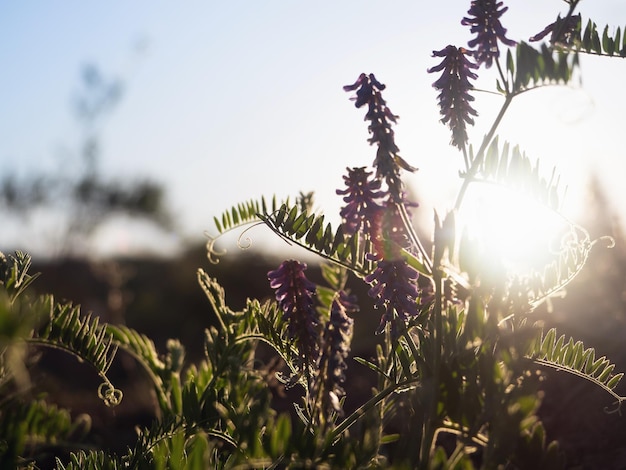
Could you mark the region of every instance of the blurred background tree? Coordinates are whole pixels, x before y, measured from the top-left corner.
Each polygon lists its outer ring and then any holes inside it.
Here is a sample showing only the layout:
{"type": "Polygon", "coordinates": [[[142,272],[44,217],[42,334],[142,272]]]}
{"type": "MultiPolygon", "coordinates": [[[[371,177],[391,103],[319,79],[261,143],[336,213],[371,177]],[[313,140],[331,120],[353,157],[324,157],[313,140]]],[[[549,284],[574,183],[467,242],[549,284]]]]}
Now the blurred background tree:
{"type": "MultiPolygon", "coordinates": [[[[168,234],[174,230],[173,218],[165,203],[165,190],[162,184],[140,176],[134,178],[127,175],[104,176],[100,164],[102,157],[102,130],[106,121],[124,96],[124,80],[107,77],[96,64],[87,64],[81,69],[79,90],[71,106],[79,129],[79,137],[74,147],[60,156],[56,171],[33,170],[22,176],[12,173],[4,175],[0,181],[0,214],[5,228],[11,224],[20,232],[37,231],[37,238],[43,237],[48,257],[87,256],[93,247],[93,237],[98,229],[114,219],[124,220],[139,219],[168,234]]],[[[20,248],[29,250],[28,245],[20,248]]]]}

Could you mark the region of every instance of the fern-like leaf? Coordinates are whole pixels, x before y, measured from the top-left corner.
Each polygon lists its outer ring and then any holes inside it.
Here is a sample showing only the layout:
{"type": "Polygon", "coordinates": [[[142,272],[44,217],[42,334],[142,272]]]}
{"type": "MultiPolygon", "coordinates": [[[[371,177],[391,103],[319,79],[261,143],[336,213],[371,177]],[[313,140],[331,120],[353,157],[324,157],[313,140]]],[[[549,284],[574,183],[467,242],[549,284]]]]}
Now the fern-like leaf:
{"type": "Polygon", "coordinates": [[[246,202],[237,204],[237,205],[222,213],[221,217],[214,217],[214,221],[219,234],[221,234],[249,223],[259,221],[258,214],[265,214],[277,211],[277,204],[275,195],[271,202],[271,209],[268,210],[268,205],[266,199],[262,197],[259,201],[252,199],[246,202]]]}
{"type": "Polygon", "coordinates": [[[208,468],[205,451],[208,443],[210,448],[219,444],[223,451],[225,445],[236,450],[238,444],[226,433],[215,430],[201,430],[196,424],[190,424],[183,419],[174,416],[167,419],[153,423],[152,427],[142,430],[134,447],[124,459],[125,468],[208,468]],[[199,459],[198,450],[204,457],[201,465],[193,464],[199,459]],[[201,449],[196,448],[199,438],[202,442],[201,449]]]}
{"type": "Polygon", "coordinates": [[[620,396],[614,391],[624,374],[620,373],[614,373],[615,366],[604,356],[596,359],[594,349],[585,347],[581,341],[575,341],[571,338],[566,339],[565,335],[557,336],[556,330],[553,328],[543,335],[536,346],[536,350],[531,356],[534,362],[543,366],[565,371],[583,378],[595,384],[613,396],[620,405],[625,398],[620,396]]]}
{"type": "Polygon", "coordinates": [[[106,327],[99,324],[99,318],[90,314],[82,314],[79,307],[68,304],[60,304],[55,302],[52,295],[42,297],[33,307],[35,311],[43,313],[39,327],[34,330],[32,336],[28,342],[45,346],[62,349],[94,367],[104,381],[98,389],[99,397],[109,406],[116,406],[123,399],[121,390],[114,388],[106,375],[116,353],[117,347],[106,327]]]}
{"type": "Polygon", "coordinates": [[[282,319],[282,313],[279,309],[276,302],[271,302],[267,301],[256,313],[258,328],[266,343],[274,349],[285,362],[289,368],[291,373],[291,377],[287,379],[289,386],[299,381],[306,387],[306,382],[302,380],[300,355],[293,341],[288,338],[286,332],[286,324],[282,319]]]}
{"type": "Polygon", "coordinates": [[[17,250],[14,255],[6,256],[0,251],[0,288],[6,291],[10,299],[14,300],[37,278],[39,274],[30,275],[28,272],[31,266],[31,257],[27,254],[17,250]]]}
{"type": "Polygon", "coordinates": [[[7,463],[15,460],[25,454],[34,455],[38,453],[38,448],[45,445],[61,445],[66,444],[74,437],[81,437],[89,428],[85,425],[91,422],[78,419],[73,423],[69,410],[49,404],[42,400],[36,400],[25,403],[15,400],[9,400],[2,403],[0,407],[0,440],[5,446],[6,453],[0,454],[0,462],[7,463]]]}
{"type": "Polygon", "coordinates": [[[278,205],[275,195],[271,201],[270,206],[264,197],[258,200],[253,199],[236,205],[225,211],[219,216],[214,216],[214,221],[218,236],[208,236],[207,251],[209,260],[213,263],[217,263],[219,255],[224,254],[215,250],[215,245],[218,239],[224,234],[231,231],[256,222],[261,222],[261,216],[275,213],[278,209],[278,205]]]}
{"type": "Polygon", "coordinates": [[[560,209],[564,192],[559,187],[560,178],[556,174],[556,169],[553,169],[549,180],[540,174],[539,161],[533,163],[518,146],[512,148],[506,140],[501,146],[497,136],[492,140],[472,181],[499,184],[535,200],[539,203],[556,212],[560,209]]]}
{"type": "Polygon", "coordinates": [[[112,455],[103,451],[81,451],[77,453],[71,453],[69,462],[65,465],[57,456],[56,461],[56,470],[119,470],[128,468],[123,460],[114,455],[112,455]]]}
{"type": "Polygon", "coordinates": [[[515,52],[516,56],[514,62],[511,55],[507,59],[507,68],[513,84],[512,93],[519,93],[540,86],[558,84],[568,84],[572,78],[575,70],[579,64],[577,53],[562,50],[554,51],[547,45],[543,43],[538,50],[524,42],[519,42],[515,52]]]}
{"type": "Polygon", "coordinates": [[[622,37],[622,28],[618,27],[611,33],[607,24],[601,29],[593,20],[588,20],[584,29],[582,27],[582,21],[579,16],[577,25],[575,29],[575,35],[570,48],[580,52],[588,54],[615,57],[626,57],[626,34],[622,37]]]}
{"type": "Polygon", "coordinates": [[[235,312],[229,308],[225,301],[225,293],[223,288],[218,281],[210,277],[203,269],[199,269],[197,273],[198,282],[208,299],[211,305],[221,327],[224,332],[232,333],[232,332],[228,325],[230,324],[229,319],[235,315],[235,312]]]}
{"type": "Polygon", "coordinates": [[[341,226],[334,232],[330,224],[325,224],[323,215],[318,216],[302,210],[296,205],[283,204],[275,213],[262,216],[261,219],[276,233],[288,242],[298,245],[326,259],[362,275],[369,273],[372,268],[371,263],[365,256],[369,251],[369,240],[363,240],[363,233],[356,233],[352,235],[345,235],[341,226]]]}
{"type": "Polygon", "coordinates": [[[529,275],[530,289],[530,300],[531,306],[535,307],[554,294],[567,286],[581,270],[585,264],[590,252],[596,241],[591,241],[588,233],[580,227],[571,223],[570,230],[562,237],[560,246],[555,251],[555,259],[545,266],[542,273],[534,272],[529,275]]]}
{"type": "Polygon", "coordinates": [[[159,404],[162,411],[167,411],[172,407],[169,399],[167,383],[169,378],[166,365],[162,360],[152,340],[146,336],[129,327],[122,325],[109,325],[107,327],[107,332],[111,335],[117,346],[131,355],[141,364],[152,379],[159,404]]]}

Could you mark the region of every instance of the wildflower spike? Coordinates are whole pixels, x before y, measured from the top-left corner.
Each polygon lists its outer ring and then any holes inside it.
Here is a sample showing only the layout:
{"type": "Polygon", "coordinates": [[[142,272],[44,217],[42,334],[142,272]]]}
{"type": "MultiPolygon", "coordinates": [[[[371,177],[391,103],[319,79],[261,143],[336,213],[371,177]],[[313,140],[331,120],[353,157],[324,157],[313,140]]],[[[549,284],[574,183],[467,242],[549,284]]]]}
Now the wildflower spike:
{"type": "Polygon", "coordinates": [[[344,91],[357,91],[353,99],[357,108],[367,105],[368,110],[364,118],[370,122],[368,129],[371,135],[368,140],[370,144],[377,144],[378,148],[375,160],[373,165],[376,169],[376,177],[385,180],[389,188],[390,196],[394,201],[399,200],[402,190],[402,183],[400,177],[400,168],[410,171],[416,171],[416,168],[412,167],[398,155],[399,149],[395,142],[392,124],[397,122],[398,116],[394,115],[386,105],[386,101],[382,97],[381,91],[385,89],[385,85],[379,82],[373,74],[366,74],[362,73],[354,84],[344,86],[344,91]]]}
{"type": "Polygon", "coordinates": [[[381,307],[385,310],[381,318],[380,324],[376,332],[378,334],[382,333],[387,323],[391,324],[392,336],[397,337],[396,323],[394,319],[398,318],[404,322],[419,315],[418,302],[419,292],[417,284],[418,272],[409,265],[403,258],[392,260],[379,260],[374,272],[366,277],[365,281],[373,286],[368,291],[369,296],[375,299],[375,304],[377,308],[381,307]]]}
{"type": "Polygon", "coordinates": [[[380,190],[381,184],[381,180],[370,180],[371,172],[366,171],[365,167],[347,169],[348,175],[343,177],[346,185],[345,189],[335,191],[339,195],[344,195],[343,199],[346,204],[341,210],[340,214],[343,220],[344,232],[350,236],[360,230],[364,229],[368,232],[372,220],[381,206],[380,199],[385,196],[384,192],[380,190]]]}
{"type": "Polygon", "coordinates": [[[333,301],[331,307],[330,318],[324,329],[323,336],[323,351],[319,361],[319,370],[325,372],[318,375],[315,387],[322,386],[324,391],[323,399],[323,408],[328,412],[334,412],[340,416],[344,414],[340,404],[340,399],[346,394],[342,386],[346,380],[345,372],[347,368],[346,359],[349,355],[353,329],[353,319],[347,315],[358,310],[355,297],[347,295],[344,291],[340,291],[338,296],[333,301]]]}
{"type": "Polygon", "coordinates": [[[469,90],[474,89],[469,80],[478,78],[472,69],[477,69],[478,65],[470,61],[467,56],[472,53],[468,50],[450,45],[441,50],[432,52],[434,57],[443,57],[442,63],[427,70],[430,73],[443,71],[441,77],[432,86],[440,91],[438,97],[441,117],[441,122],[448,125],[452,132],[452,138],[450,144],[461,149],[466,145],[468,138],[465,124],[474,124],[473,116],[477,116],[477,112],[471,107],[470,103],[475,98],[469,94],[469,90]]]}
{"type": "Polygon", "coordinates": [[[476,33],[476,37],[467,43],[470,48],[476,48],[474,55],[479,65],[484,64],[486,68],[491,67],[493,60],[498,58],[500,53],[498,45],[498,41],[508,46],[513,46],[517,43],[505,36],[507,30],[503,27],[500,21],[500,17],[508,10],[508,7],[501,8],[504,2],[492,0],[473,0],[468,13],[469,17],[464,17],[461,22],[462,25],[471,26],[471,32],[476,33]]]}
{"type": "Polygon", "coordinates": [[[313,363],[317,358],[319,347],[319,319],[314,304],[313,297],[316,291],[316,285],[308,280],[304,273],[308,265],[295,260],[286,260],[275,270],[268,272],[269,285],[275,290],[275,296],[283,313],[283,318],[287,323],[287,332],[290,338],[294,340],[303,358],[308,363],[313,363]]]}

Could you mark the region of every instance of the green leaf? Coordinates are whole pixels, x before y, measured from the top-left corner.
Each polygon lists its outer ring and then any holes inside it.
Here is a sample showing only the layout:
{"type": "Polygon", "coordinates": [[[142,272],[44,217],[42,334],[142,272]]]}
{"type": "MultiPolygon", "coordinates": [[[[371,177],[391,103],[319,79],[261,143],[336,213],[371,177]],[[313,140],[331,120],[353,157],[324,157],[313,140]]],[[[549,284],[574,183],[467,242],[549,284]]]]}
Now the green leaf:
{"type": "Polygon", "coordinates": [[[344,289],[348,278],[348,271],[344,267],[331,263],[321,263],[320,267],[322,275],[324,279],[334,291],[339,291],[344,289]]]}
{"type": "Polygon", "coordinates": [[[381,369],[378,365],[372,362],[360,357],[354,357],[354,360],[360,364],[365,366],[369,368],[371,370],[379,374],[383,377],[384,377],[388,380],[392,380],[391,379],[386,372],[381,369]]]}
{"type": "Polygon", "coordinates": [[[391,434],[383,435],[380,440],[380,444],[383,445],[392,443],[397,442],[400,438],[400,434],[395,433],[397,434],[391,434]]]}
{"type": "Polygon", "coordinates": [[[587,358],[584,364],[584,373],[587,375],[592,375],[592,370],[594,366],[595,362],[595,352],[596,351],[591,348],[589,348],[589,349],[585,351],[587,358]]]}
{"type": "Polygon", "coordinates": [[[564,348],[563,355],[562,363],[571,366],[571,364],[574,352],[574,341],[571,337],[568,342],[564,348]]]}
{"type": "Polygon", "coordinates": [[[606,25],[603,32],[602,39],[602,46],[605,52],[610,56],[614,55],[615,47],[615,43],[613,39],[614,38],[609,37],[608,30],[609,29],[608,25],[606,25]]]}
{"type": "Polygon", "coordinates": [[[274,427],[270,430],[269,449],[270,456],[275,459],[280,457],[287,451],[292,435],[292,429],[291,420],[288,414],[282,412],[278,417],[274,427]]]}
{"type": "Polygon", "coordinates": [[[433,273],[430,273],[428,269],[416,256],[409,252],[405,249],[402,249],[402,257],[406,260],[407,264],[423,275],[430,277],[433,273]]]}
{"type": "Polygon", "coordinates": [[[597,29],[594,28],[591,34],[591,50],[597,54],[601,54],[602,52],[601,42],[600,39],[597,29]]]}
{"type": "Polygon", "coordinates": [[[574,69],[578,66],[577,53],[574,51],[568,51],[560,50],[556,53],[545,44],[541,44],[541,49],[537,50],[525,42],[519,42],[516,48],[516,67],[515,78],[512,92],[516,93],[539,86],[550,84],[567,84],[571,79],[574,69]]]}
{"type": "Polygon", "coordinates": [[[186,465],[186,468],[191,469],[209,468],[209,443],[205,433],[196,433],[191,438],[188,445],[186,465]]]}
{"type": "Polygon", "coordinates": [[[512,53],[510,47],[507,51],[507,56],[506,60],[507,68],[510,77],[514,77],[515,75],[515,64],[512,53]]]}
{"type": "Polygon", "coordinates": [[[13,255],[5,256],[0,250],[0,291],[5,290],[11,301],[15,301],[29,286],[40,274],[28,274],[32,263],[31,256],[21,251],[16,251],[13,255]]]}
{"type": "Polygon", "coordinates": [[[333,289],[318,285],[316,287],[316,292],[317,298],[322,307],[326,309],[329,309],[335,296],[336,291],[333,289]]]}
{"type": "Polygon", "coordinates": [[[624,375],[624,373],[619,373],[614,375],[606,382],[606,386],[611,389],[614,389],[618,384],[621,379],[624,375]]]}
{"type": "Polygon", "coordinates": [[[348,237],[345,236],[341,224],[335,233],[329,223],[324,228],[323,215],[317,216],[306,211],[301,211],[298,205],[291,206],[283,205],[277,213],[264,215],[260,218],[278,235],[290,243],[296,244],[316,254],[329,261],[336,263],[362,275],[367,274],[370,263],[366,258],[367,252],[362,248],[368,245],[368,240],[362,241],[363,233],[356,233],[348,237]]]}
{"type": "Polygon", "coordinates": [[[283,225],[282,224],[285,219],[287,215],[288,205],[284,204],[279,208],[278,212],[273,220],[274,224],[277,226],[283,225]]]}
{"type": "Polygon", "coordinates": [[[597,378],[598,381],[602,382],[606,382],[611,374],[615,366],[607,361],[606,360],[605,366],[596,378],[597,378]]]}
{"type": "Polygon", "coordinates": [[[581,370],[583,366],[585,358],[584,353],[584,347],[582,342],[578,341],[574,346],[573,351],[571,362],[572,367],[577,370],[581,370]]]}
{"type": "Polygon", "coordinates": [[[589,375],[593,375],[596,376],[602,373],[602,372],[607,365],[608,361],[605,356],[602,356],[592,363],[591,367],[591,371],[590,369],[589,375]]]}
{"type": "Polygon", "coordinates": [[[55,302],[53,297],[49,295],[40,297],[31,307],[36,311],[41,313],[39,324],[28,340],[29,342],[62,350],[91,365],[104,381],[105,389],[111,392],[103,398],[108,406],[117,406],[117,398],[121,399],[121,391],[115,389],[106,376],[118,348],[106,326],[99,325],[99,318],[88,314],[82,314],[79,307],[68,304],[62,304],[55,302]]]}
{"type": "Polygon", "coordinates": [[[565,344],[565,336],[561,335],[557,340],[556,331],[553,327],[544,335],[539,343],[534,343],[534,347],[537,348],[536,353],[530,352],[530,358],[541,365],[564,371],[583,378],[602,388],[620,402],[623,399],[613,392],[624,373],[613,374],[615,366],[603,356],[595,360],[595,351],[590,348],[586,349],[581,341],[574,342],[571,337],[565,344]]]}

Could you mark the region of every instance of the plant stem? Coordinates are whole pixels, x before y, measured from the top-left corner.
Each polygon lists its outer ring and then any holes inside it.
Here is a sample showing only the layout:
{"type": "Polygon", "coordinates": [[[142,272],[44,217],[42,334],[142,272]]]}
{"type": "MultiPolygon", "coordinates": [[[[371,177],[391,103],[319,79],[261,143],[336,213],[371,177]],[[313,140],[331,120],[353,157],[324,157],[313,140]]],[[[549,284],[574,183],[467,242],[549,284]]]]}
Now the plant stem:
{"type": "Polygon", "coordinates": [[[326,444],[331,445],[344,432],[357,421],[360,417],[364,416],[367,412],[397,390],[404,389],[409,385],[419,382],[419,378],[413,378],[401,382],[392,384],[381,391],[371,398],[365,403],[358,408],[345,419],[334,429],[327,435],[326,444]]]}
{"type": "Polygon", "coordinates": [[[433,333],[434,339],[434,345],[432,371],[432,379],[430,383],[431,390],[428,399],[423,422],[423,429],[421,441],[420,456],[420,468],[426,470],[429,466],[431,459],[431,455],[435,442],[435,437],[439,423],[438,415],[439,393],[441,359],[443,351],[442,345],[443,325],[442,311],[443,301],[442,276],[442,271],[438,268],[433,270],[433,279],[435,286],[435,302],[433,312],[434,329],[433,333]]]}
{"type": "Polygon", "coordinates": [[[496,118],[489,131],[485,137],[477,154],[470,168],[466,174],[456,200],[454,209],[458,211],[463,201],[466,192],[469,185],[478,171],[483,162],[486,150],[488,145],[492,140],[496,130],[503,118],[515,94],[508,94],[496,118]]]}
{"type": "Polygon", "coordinates": [[[433,268],[432,266],[432,262],[420,240],[415,231],[412,225],[406,209],[405,205],[401,203],[397,203],[396,206],[401,217],[408,234],[411,241],[415,246],[422,257],[422,261],[429,273],[432,273],[433,268]]]}

